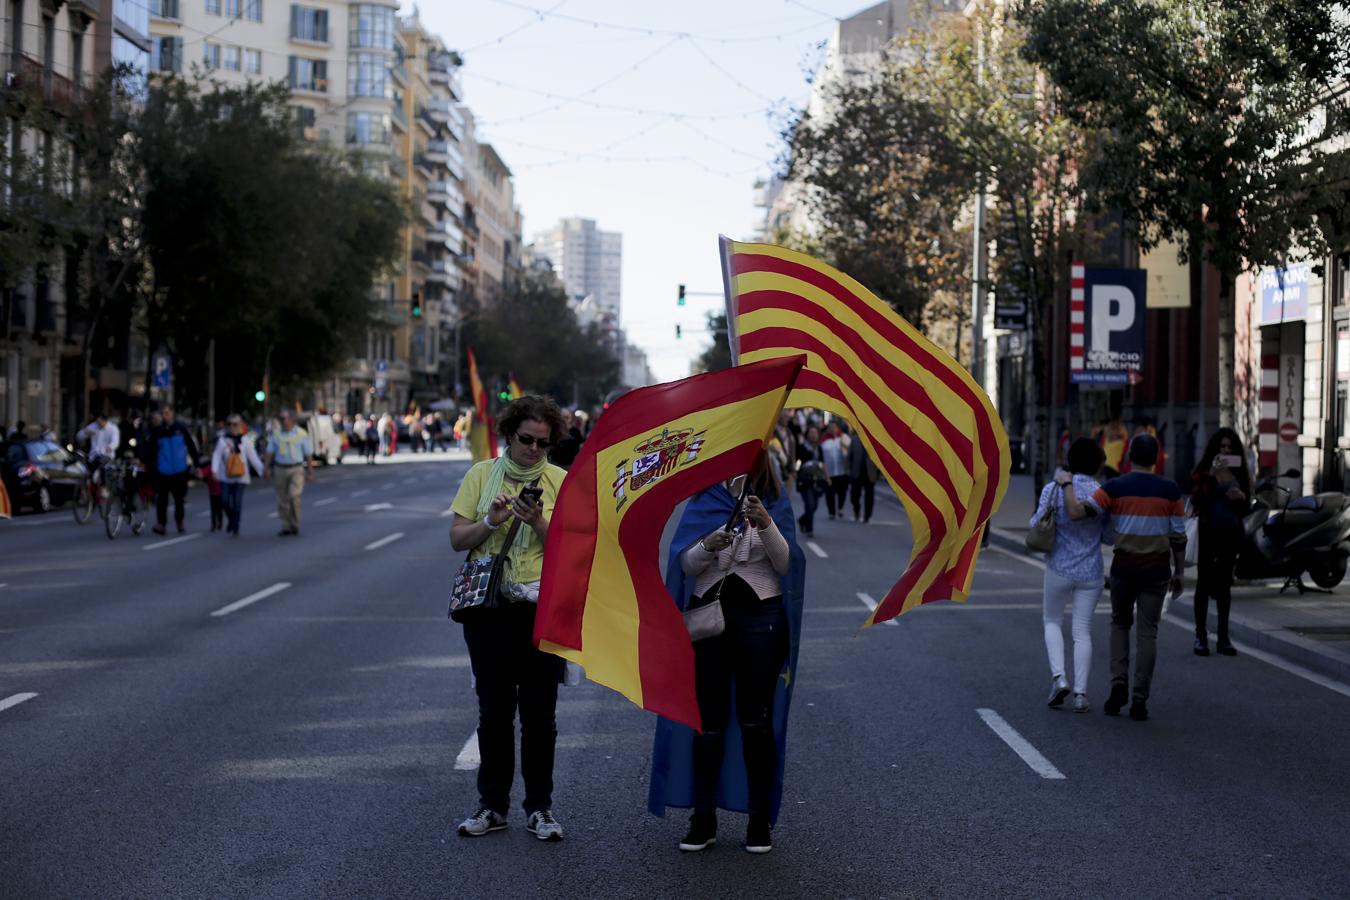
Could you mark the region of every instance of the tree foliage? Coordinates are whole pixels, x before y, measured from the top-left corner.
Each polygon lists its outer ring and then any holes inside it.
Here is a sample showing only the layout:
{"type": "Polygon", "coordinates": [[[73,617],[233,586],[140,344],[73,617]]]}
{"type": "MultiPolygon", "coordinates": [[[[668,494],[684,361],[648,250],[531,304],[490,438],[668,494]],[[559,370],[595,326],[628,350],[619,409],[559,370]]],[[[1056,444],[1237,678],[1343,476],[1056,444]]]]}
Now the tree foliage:
{"type": "Polygon", "coordinates": [[[712,338],[712,344],[696,359],[695,366],[699,372],[708,372],[730,367],[732,363],[729,341],[728,320],[725,312],[709,312],[706,317],[707,326],[712,338]]]}
{"type": "Polygon", "coordinates": [[[596,322],[583,327],[570,305],[565,291],[551,272],[526,271],[509,282],[499,297],[482,299],[466,310],[465,341],[473,347],[481,375],[491,392],[493,382],[504,384],[507,374],[512,372],[526,391],[550,395],[564,404],[599,405],[607,392],[618,384],[620,368],[616,351],[604,330],[596,322]]]}

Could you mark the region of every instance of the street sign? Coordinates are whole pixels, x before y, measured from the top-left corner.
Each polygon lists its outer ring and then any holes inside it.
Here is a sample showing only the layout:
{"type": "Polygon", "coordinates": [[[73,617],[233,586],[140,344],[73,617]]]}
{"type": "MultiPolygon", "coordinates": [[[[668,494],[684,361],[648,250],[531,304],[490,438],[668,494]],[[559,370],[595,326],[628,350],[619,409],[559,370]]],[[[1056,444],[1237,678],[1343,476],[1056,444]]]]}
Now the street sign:
{"type": "Polygon", "coordinates": [[[27,381],[27,393],[29,397],[37,397],[41,395],[43,384],[40,379],[31,379],[27,381]]]}
{"type": "Polygon", "coordinates": [[[388,362],[383,359],[376,360],[375,369],[378,372],[386,372],[388,369],[388,362]]]}
{"type": "Polygon", "coordinates": [[[1308,283],[1311,276],[1310,265],[1306,262],[1280,269],[1266,269],[1261,272],[1260,281],[1261,298],[1260,309],[1260,324],[1276,324],[1287,321],[1305,320],[1308,310],[1308,283]]]}
{"type": "Polygon", "coordinates": [[[1298,426],[1292,422],[1287,421],[1280,424],[1279,435],[1282,441],[1291,442],[1296,441],[1299,433],[1298,426]]]}
{"type": "Polygon", "coordinates": [[[1026,330],[1028,317],[1028,304],[1020,288],[1010,284],[1002,284],[995,290],[994,320],[995,328],[1020,332],[1026,330]]]}
{"type": "Polygon", "coordinates": [[[172,386],[172,378],[171,359],[167,354],[158,353],[153,357],[152,368],[152,388],[166,390],[172,386]]]}
{"type": "Polygon", "coordinates": [[[1070,346],[1071,384],[1120,386],[1141,383],[1144,351],[1147,289],[1146,273],[1140,269],[1097,269],[1074,263],[1071,269],[1070,346]]]}

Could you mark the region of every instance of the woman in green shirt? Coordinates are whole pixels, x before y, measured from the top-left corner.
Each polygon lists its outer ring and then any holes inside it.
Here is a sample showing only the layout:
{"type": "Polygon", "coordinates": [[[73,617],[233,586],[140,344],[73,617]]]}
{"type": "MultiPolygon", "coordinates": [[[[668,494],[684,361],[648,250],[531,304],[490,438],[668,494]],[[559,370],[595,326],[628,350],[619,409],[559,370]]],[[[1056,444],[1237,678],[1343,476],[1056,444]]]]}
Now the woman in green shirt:
{"type": "Polygon", "coordinates": [[[525,788],[524,806],[528,830],[542,840],[559,841],[564,832],[552,813],[557,687],[563,672],[564,660],[536,649],[533,640],[536,605],[549,519],[566,471],[547,462],[547,450],[561,439],[565,422],[554,400],[527,395],[510,403],[499,417],[498,430],[508,445],[505,456],[476,463],[467,473],[452,504],[451,547],[457,551],[469,550],[471,558],[503,552],[509,522],[514,515],[521,523],[504,567],[502,593],[496,606],[463,625],[479,702],[479,810],[458,826],[460,836],[479,836],[505,828],[515,764],[515,717],[518,706],[521,724],[521,767],[525,788]],[[543,491],[538,503],[530,503],[520,495],[531,484],[543,491]]]}

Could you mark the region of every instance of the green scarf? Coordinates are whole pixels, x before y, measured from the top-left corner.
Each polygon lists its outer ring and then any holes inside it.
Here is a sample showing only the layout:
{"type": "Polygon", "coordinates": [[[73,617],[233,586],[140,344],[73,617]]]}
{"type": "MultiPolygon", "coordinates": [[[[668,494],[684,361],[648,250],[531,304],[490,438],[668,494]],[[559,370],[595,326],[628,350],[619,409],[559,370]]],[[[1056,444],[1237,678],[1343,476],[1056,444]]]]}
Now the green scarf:
{"type": "MultiPolygon", "coordinates": [[[[523,485],[531,484],[541,478],[548,464],[546,457],[533,467],[523,467],[512,461],[508,453],[494,460],[483,488],[476,511],[480,520],[490,512],[491,503],[503,490],[504,481],[508,476],[517,483],[523,485]]],[[[522,551],[526,549],[532,540],[538,540],[533,528],[523,525],[518,530],[512,549],[522,551]]]]}

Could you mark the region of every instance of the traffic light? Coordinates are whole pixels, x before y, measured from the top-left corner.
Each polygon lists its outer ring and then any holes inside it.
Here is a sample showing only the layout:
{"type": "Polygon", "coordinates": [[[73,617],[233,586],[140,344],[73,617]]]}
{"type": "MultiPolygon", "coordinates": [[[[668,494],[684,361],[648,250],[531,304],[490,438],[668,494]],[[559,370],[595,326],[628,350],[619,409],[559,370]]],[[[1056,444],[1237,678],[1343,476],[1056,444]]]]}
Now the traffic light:
{"type": "Polygon", "coordinates": [[[414,318],[422,318],[422,305],[420,292],[413,292],[411,302],[411,316],[414,318]]]}
{"type": "Polygon", "coordinates": [[[500,400],[504,401],[508,401],[511,399],[511,395],[509,391],[505,390],[499,392],[498,396],[500,400]]]}
{"type": "Polygon", "coordinates": [[[256,391],[254,397],[257,402],[263,402],[266,398],[266,392],[260,389],[256,391]]]}
{"type": "Polygon", "coordinates": [[[677,339],[682,339],[682,327],[678,322],[675,326],[675,335],[677,339]]]}
{"type": "Polygon", "coordinates": [[[686,285],[682,284],[678,284],[678,289],[677,306],[686,306],[686,285]]]}

